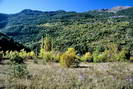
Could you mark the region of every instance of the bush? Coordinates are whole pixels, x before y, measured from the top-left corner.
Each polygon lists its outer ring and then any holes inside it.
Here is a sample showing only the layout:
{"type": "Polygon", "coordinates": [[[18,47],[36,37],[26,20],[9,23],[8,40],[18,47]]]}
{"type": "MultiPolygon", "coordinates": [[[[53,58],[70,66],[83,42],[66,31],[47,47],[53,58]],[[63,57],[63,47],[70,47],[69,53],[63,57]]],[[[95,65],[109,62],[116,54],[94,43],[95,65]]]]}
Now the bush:
{"type": "Polygon", "coordinates": [[[98,58],[99,53],[100,52],[97,51],[93,52],[93,62],[97,62],[96,61],[98,58]]]}
{"type": "Polygon", "coordinates": [[[18,51],[18,55],[23,58],[25,59],[27,56],[27,52],[23,50],[22,49],[19,53],[18,51]]]}
{"type": "Polygon", "coordinates": [[[123,62],[127,60],[127,56],[125,56],[129,53],[127,52],[129,51],[124,50],[120,51],[115,57],[117,62],[118,61],[123,62]]]}
{"type": "Polygon", "coordinates": [[[61,56],[60,61],[61,66],[66,67],[71,67],[72,63],[73,65],[74,60],[74,56],[73,56],[69,54],[65,53],[61,56]]]}
{"type": "Polygon", "coordinates": [[[107,58],[107,56],[104,52],[100,53],[98,52],[94,52],[93,55],[93,62],[105,62],[107,58]]]}
{"type": "Polygon", "coordinates": [[[60,55],[62,55],[58,52],[52,51],[43,51],[45,52],[41,53],[41,59],[42,59],[46,62],[58,62],[60,58],[60,55]]]}
{"type": "Polygon", "coordinates": [[[133,57],[130,57],[130,61],[133,62],[133,57]]]}
{"type": "Polygon", "coordinates": [[[13,58],[17,56],[22,58],[23,59],[27,59],[25,58],[31,59],[36,58],[36,54],[33,52],[35,51],[27,52],[23,50],[19,51],[21,52],[15,51],[6,51],[4,57],[6,58],[13,59],[15,59],[13,58]]]}
{"type": "Polygon", "coordinates": [[[12,53],[12,56],[10,57],[10,61],[13,63],[17,63],[20,64],[24,63],[24,59],[20,56],[19,55],[17,52],[12,53]]]}
{"type": "Polygon", "coordinates": [[[12,51],[8,52],[10,51],[6,51],[4,57],[7,58],[11,59],[12,55],[15,53],[16,53],[16,51],[14,52],[12,51]]]}
{"type": "Polygon", "coordinates": [[[76,51],[74,48],[67,48],[69,49],[65,52],[69,54],[71,53],[72,55],[76,55],[77,52],[76,51]]]}
{"type": "Polygon", "coordinates": [[[83,55],[80,59],[80,61],[84,62],[88,61],[91,62],[92,60],[92,54],[89,52],[87,52],[87,53],[83,55]]]}
{"type": "Polygon", "coordinates": [[[27,58],[30,59],[35,59],[36,57],[36,55],[34,51],[29,52],[27,54],[27,58]]]}
{"type": "Polygon", "coordinates": [[[20,57],[24,58],[25,60],[25,58],[32,59],[36,57],[36,54],[33,52],[35,51],[27,52],[23,50],[19,51],[21,52],[18,52],[20,57]]]}
{"type": "Polygon", "coordinates": [[[34,51],[30,51],[32,52],[28,52],[28,56],[32,57],[36,57],[36,55],[34,51]]]}
{"type": "Polygon", "coordinates": [[[46,59],[46,62],[50,61],[54,61],[53,53],[51,52],[44,52],[44,53],[43,57],[45,61],[46,59]]]}
{"type": "Polygon", "coordinates": [[[59,52],[51,51],[54,53],[52,53],[54,61],[55,62],[59,62],[60,60],[60,56],[63,54],[59,52]]]}
{"type": "Polygon", "coordinates": [[[129,54],[128,50],[124,49],[120,49],[115,45],[113,45],[108,47],[111,47],[107,49],[103,52],[101,52],[95,51],[93,54],[93,61],[96,62],[114,62],[118,61],[123,62],[127,60],[128,59],[130,58],[128,58],[129,54]]]}
{"type": "Polygon", "coordinates": [[[18,78],[26,78],[27,77],[29,73],[27,69],[27,66],[25,64],[11,63],[10,64],[10,73],[9,73],[11,78],[12,77],[15,78],[13,77],[18,78]]]}
{"type": "Polygon", "coordinates": [[[104,52],[107,56],[107,60],[105,61],[112,62],[116,61],[116,60],[115,56],[119,53],[120,49],[119,45],[112,43],[111,43],[106,46],[108,46],[106,50],[104,52]]]}
{"type": "Polygon", "coordinates": [[[78,59],[76,59],[76,52],[74,48],[68,48],[68,50],[66,52],[62,54],[60,58],[60,62],[61,66],[69,68],[70,67],[78,67],[79,63],[78,59]]]}
{"type": "Polygon", "coordinates": [[[42,58],[43,59],[45,54],[45,50],[42,48],[40,49],[39,58],[42,58]]]}

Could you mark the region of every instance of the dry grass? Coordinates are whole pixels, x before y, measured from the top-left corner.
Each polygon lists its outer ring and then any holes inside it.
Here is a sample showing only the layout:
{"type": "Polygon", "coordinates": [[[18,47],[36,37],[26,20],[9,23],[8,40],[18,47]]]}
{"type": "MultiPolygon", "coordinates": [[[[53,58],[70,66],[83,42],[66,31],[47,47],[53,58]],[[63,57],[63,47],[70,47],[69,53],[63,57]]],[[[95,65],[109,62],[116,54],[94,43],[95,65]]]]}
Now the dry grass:
{"type": "Polygon", "coordinates": [[[27,62],[29,73],[30,71],[31,77],[27,79],[18,79],[12,78],[14,79],[9,78],[7,74],[8,66],[9,65],[0,65],[0,89],[4,88],[2,89],[133,89],[133,64],[129,63],[100,63],[96,64],[92,63],[84,63],[79,66],[82,68],[68,68],[70,69],[60,67],[59,64],[51,63],[44,65],[40,63],[38,64],[34,64],[34,63],[30,61],[28,62],[27,62]]]}

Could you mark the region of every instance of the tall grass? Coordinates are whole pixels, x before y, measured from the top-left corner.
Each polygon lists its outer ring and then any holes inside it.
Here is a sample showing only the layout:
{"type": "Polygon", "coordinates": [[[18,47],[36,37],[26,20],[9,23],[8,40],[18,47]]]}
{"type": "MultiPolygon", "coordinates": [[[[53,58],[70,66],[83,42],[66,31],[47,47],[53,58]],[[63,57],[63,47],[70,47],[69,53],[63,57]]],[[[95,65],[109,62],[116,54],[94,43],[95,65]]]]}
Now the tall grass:
{"type": "Polygon", "coordinates": [[[132,66],[131,64],[127,63],[114,63],[112,64],[108,63],[104,64],[104,63],[102,64],[90,64],[88,68],[82,68],[84,69],[79,68],[79,69],[72,68],[66,69],[68,68],[61,68],[57,66],[41,65],[29,65],[29,67],[28,67],[31,74],[31,77],[27,79],[13,79],[8,82],[5,87],[5,89],[133,89],[133,81],[132,74],[133,72],[130,67],[132,66]]]}

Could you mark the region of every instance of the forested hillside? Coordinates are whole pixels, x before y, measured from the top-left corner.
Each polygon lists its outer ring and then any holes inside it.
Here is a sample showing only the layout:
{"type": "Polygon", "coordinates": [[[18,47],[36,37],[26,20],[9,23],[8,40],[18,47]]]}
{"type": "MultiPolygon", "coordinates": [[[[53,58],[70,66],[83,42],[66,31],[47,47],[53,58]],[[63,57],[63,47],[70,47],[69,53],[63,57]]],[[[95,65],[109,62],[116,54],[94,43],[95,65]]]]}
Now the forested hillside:
{"type": "Polygon", "coordinates": [[[31,51],[29,49],[23,46],[23,45],[16,42],[12,39],[5,35],[1,33],[0,34],[0,51],[17,51],[15,50],[19,51],[23,49],[27,50],[25,51],[31,51]]]}
{"type": "Polygon", "coordinates": [[[15,14],[8,15],[2,14],[0,16],[0,31],[6,34],[11,37],[15,40],[33,49],[38,49],[40,41],[41,38],[44,37],[48,36],[52,37],[53,41],[53,48],[56,50],[64,51],[65,50],[69,47],[74,47],[80,53],[84,53],[89,51],[93,51],[97,49],[102,50],[106,49],[107,45],[110,44],[116,44],[120,46],[122,48],[129,49],[131,54],[133,54],[133,47],[132,49],[133,43],[133,15],[132,17],[133,12],[133,8],[132,7],[124,9],[118,10],[116,11],[118,12],[110,12],[107,10],[97,10],[80,13],[74,12],[68,12],[60,10],[61,11],[54,11],[48,12],[36,11],[27,9],[22,11],[22,12],[15,14]]]}

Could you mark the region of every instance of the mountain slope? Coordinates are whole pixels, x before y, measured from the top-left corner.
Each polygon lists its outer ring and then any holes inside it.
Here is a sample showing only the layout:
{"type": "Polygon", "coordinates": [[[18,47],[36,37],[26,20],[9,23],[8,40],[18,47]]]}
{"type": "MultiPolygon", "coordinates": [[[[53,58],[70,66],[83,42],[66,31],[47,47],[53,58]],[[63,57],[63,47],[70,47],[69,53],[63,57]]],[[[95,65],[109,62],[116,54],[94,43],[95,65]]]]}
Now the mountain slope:
{"type": "Polygon", "coordinates": [[[6,34],[11,37],[15,40],[25,45],[34,49],[38,49],[39,41],[42,37],[50,36],[53,38],[53,42],[55,50],[59,50],[64,51],[66,48],[71,47],[75,47],[78,52],[83,53],[87,51],[93,51],[100,48],[105,49],[106,45],[110,43],[118,44],[122,47],[130,50],[133,55],[133,47],[132,49],[133,43],[133,38],[132,40],[133,34],[133,19],[132,15],[133,13],[133,9],[132,7],[130,8],[118,8],[117,12],[115,13],[103,11],[97,11],[97,10],[80,13],[61,11],[63,10],[58,11],[44,12],[31,10],[27,9],[22,11],[22,12],[16,14],[8,15],[7,23],[4,28],[0,29],[0,31],[6,34]]]}
{"type": "Polygon", "coordinates": [[[12,39],[5,35],[1,33],[0,34],[0,51],[12,51],[10,50],[14,51],[15,50],[19,51],[23,49],[27,50],[28,51],[30,50],[28,49],[22,45],[16,42],[12,39]]]}
{"type": "Polygon", "coordinates": [[[4,14],[0,14],[0,28],[1,28],[5,27],[8,22],[8,15],[4,14]]]}
{"type": "Polygon", "coordinates": [[[108,10],[108,12],[114,12],[115,13],[119,11],[124,10],[131,8],[130,6],[118,6],[114,7],[108,10]]]}

